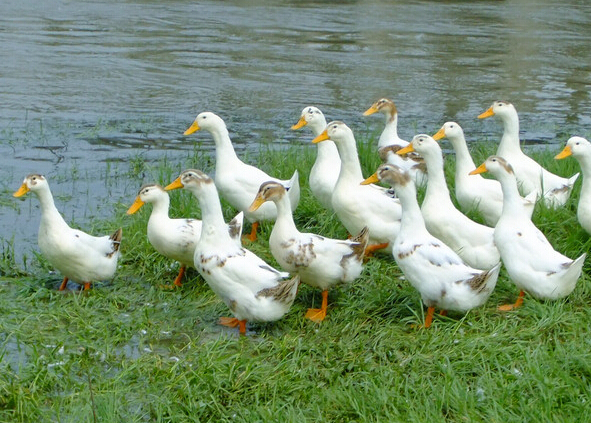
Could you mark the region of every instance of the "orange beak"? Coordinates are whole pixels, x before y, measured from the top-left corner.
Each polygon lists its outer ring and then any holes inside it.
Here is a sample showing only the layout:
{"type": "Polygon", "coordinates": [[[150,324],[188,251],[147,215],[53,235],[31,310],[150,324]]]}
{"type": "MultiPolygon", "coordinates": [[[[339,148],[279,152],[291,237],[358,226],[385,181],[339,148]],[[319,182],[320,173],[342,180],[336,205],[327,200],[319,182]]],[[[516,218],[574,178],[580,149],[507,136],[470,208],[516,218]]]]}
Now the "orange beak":
{"type": "Polygon", "coordinates": [[[379,182],[379,179],[376,172],[369,177],[363,181],[362,180],[361,185],[366,185],[379,182]]]}
{"type": "Polygon", "coordinates": [[[492,106],[491,106],[484,112],[478,116],[479,119],[483,119],[489,117],[494,116],[495,113],[494,112],[492,106]]]}
{"type": "Polygon", "coordinates": [[[317,143],[327,140],[329,140],[329,138],[326,128],[322,133],[312,140],[312,143],[316,144],[317,143]]]}
{"type": "Polygon", "coordinates": [[[483,173],[487,172],[487,169],[485,163],[482,163],[479,167],[470,172],[469,171],[469,175],[474,175],[483,173]]]}
{"type": "Polygon", "coordinates": [[[572,151],[571,147],[567,145],[564,148],[560,153],[555,156],[555,159],[563,159],[572,155],[572,151]]]}
{"type": "Polygon", "coordinates": [[[396,154],[401,155],[403,155],[415,151],[413,146],[411,142],[410,144],[409,144],[405,147],[397,151],[396,154]]]}
{"type": "Polygon", "coordinates": [[[197,123],[196,121],[182,134],[185,135],[189,135],[201,129],[197,123]]]}
{"type": "Polygon", "coordinates": [[[297,130],[307,125],[307,121],[305,120],[304,116],[301,116],[298,122],[291,127],[291,130],[297,130]]]}
{"type": "Polygon", "coordinates": [[[172,190],[182,188],[185,186],[181,183],[180,176],[177,178],[171,183],[164,188],[166,190],[172,190]]]}

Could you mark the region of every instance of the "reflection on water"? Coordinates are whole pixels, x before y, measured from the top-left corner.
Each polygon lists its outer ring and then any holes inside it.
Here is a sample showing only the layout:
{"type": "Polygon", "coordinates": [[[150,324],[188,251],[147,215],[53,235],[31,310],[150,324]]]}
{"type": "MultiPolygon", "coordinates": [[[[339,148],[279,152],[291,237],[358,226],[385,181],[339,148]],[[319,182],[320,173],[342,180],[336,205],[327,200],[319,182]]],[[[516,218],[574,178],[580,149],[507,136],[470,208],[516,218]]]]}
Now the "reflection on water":
{"type": "MultiPolygon", "coordinates": [[[[460,121],[469,139],[498,138],[501,127],[493,120],[477,121],[476,116],[497,99],[511,100],[520,112],[524,140],[562,143],[572,134],[589,135],[591,107],[589,96],[591,61],[590,40],[591,6],[577,0],[534,5],[527,0],[487,1],[417,1],[411,2],[351,1],[335,6],[333,2],[207,1],[141,1],[3,0],[0,37],[3,52],[0,67],[0,179],[6,197],[17,188],[25,174],[33,171],[46,173],[54,189],[70,196],[57,206],[80,224],[90,217],[112,213],[107,204],[98,212],[99,205],[132,198],[138,187],[121,180],[105,184],[105,177],[113,172],[113,164],[138,156],[152,162],[165,155],[171,160],[184,160],[198,138],[205,149],[213,146],[208,134],[185,138],[181,135],[199,111],[211,110],[224,117],[239,148],[256,148],[259,141],[302,142],[305,138],[288,130],[304,105],[316,104],[331,118],[343,119],[359,134],[376,131],[383,123],[375,118],[362,118],[361,113],[380,96],[392,97],[400,108],[400,134],[408,139],[416,132],[435,132],[446,119],[460,121]]],[[[20,203],[21,216],[5,204],[0,201],[0,236],[33,240],[38,220],[36,205],[20,203]]]]}

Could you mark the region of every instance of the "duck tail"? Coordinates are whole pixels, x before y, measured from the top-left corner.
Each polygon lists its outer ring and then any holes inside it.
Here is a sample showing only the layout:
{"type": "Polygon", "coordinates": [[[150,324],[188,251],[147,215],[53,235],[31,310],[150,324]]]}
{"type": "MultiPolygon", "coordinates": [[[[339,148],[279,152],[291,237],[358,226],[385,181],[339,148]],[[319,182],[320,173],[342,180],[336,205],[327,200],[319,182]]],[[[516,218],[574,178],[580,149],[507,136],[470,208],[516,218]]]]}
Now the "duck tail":
{"type": "Polygon", "coordinates": [[[122,237],[122,228],[119,228],[109,237],[112,242],[113,246],[113,252],[117,252],[119,250],[122,237]]]}
{"type": "Polygon", "coordinates": [[[365,253],[365,250],[368,244],[369,240],[369,230],[366,225],[355,237],[351,238],[351,241],[357,243],[357,245],[353,246],[353,252],[355,256],[358,260],[362,260],[365,253]]]}

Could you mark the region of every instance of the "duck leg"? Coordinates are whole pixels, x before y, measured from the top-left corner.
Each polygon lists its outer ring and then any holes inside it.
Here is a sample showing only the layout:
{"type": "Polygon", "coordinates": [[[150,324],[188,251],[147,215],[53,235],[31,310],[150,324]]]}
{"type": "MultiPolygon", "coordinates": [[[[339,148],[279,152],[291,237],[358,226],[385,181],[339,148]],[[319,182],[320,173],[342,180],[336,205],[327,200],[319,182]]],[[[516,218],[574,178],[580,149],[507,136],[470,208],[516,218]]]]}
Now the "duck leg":
{"type": "Polygon", "coordinates": [[[91,284],[91,282],[84,282],[84,289],[82,290],[86,291],[90,290],[91,284]]]}
{"type": "Polygon", "coordinates": [[[320,309],[315,309],[311,308],[307,310],[305,317],[315,322],[320,323],[325,319],[326,315],[327,308],[328,290],[324,290],[322,293],[322,304],[320,309]]]}
{"type": "Polygon", "coordinates": [[[239,326],[239,330],[241,335],[245,335],[246,333],[246,320],[238,320],[237,318],[221,317],[219,320],[219,324],[223,325],[227,327],[236,328],[234,327],[239,326]]]}
{"type": "Polygon", "coordinates": [[[439,314],[441,315],[439,316],[447,316],[447,310],[441,310],[439,314]]]}
{"type": "Polygon", "coordinates": [[[424,328],[428,328],[431,326],[432,322],[433,315],[435,310],[435,307],[428,307],[427,314],[425,318],[424,327],[424,328]]]}
{"type": "Polygon", "coordinates": [[[510,311],[520,307],[523,303],[523,301],[525,293],[523,290],[521,290],[515,303],[513,304],[508,304],[502,305],[498,307],[498,311],[510,311]]]}
{"type": "Polygon", "coordinates": [[[387,247],[388,247],[389,243],[381,243],[379,244],[372,244],[367,246],[365,250],[365,257],[369,257],[374,255],[372,254],[377,250],[383,249],[387,247]]]}
{"type": "Polygon", "coordinates": [[[257,237],[257,231],[259,224],[258,222],[254,222],[252,225],[251,233],[245,237],[247,239],[252,242],[256,241],[257,237]]]}
{"type": "Polygon", "coordinates": [[[184,275],[186,269],[186,265],[181,265],[179,272],[179,273],[174,281],[175,282],[171,285],[162,285],[162,288],[169,289],[173,289],[176,287],[182,287],[182,282],[181,282],[184,275]]]}
{"type": "Polygon", "coordinates": [[[59,291],[61,291],[65,290],[67,285],[68,279],[69,278],[65,277],[64,278],[59,288],[59,291]]]}

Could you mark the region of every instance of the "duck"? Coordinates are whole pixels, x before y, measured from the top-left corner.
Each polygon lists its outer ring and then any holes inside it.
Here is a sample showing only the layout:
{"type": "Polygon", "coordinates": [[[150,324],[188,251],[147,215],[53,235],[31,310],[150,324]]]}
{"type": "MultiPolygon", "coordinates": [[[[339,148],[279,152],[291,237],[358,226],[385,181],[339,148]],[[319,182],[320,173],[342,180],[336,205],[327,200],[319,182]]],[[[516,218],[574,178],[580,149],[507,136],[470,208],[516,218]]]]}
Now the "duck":
{"type": "MultiPolygon", "coordinates": [[[[193,267],[193,260],[195,248],[201,233],[202,222],[198,219],[186,218],[169,218],[169,210],[170,200],[168,192],[161,186],[157,184],[147,184],[141,187],[136,198],[127,211],[128,215],[136,214],[146,203],[152,204],[152,209],[147,226],[147,236],[150,243],[159,254],[180,263],[180,270],[172,285],[164,285],[165,288],[182,287],[182,280],[187,267],[193,267]]],[[[243,221],[243,215],[241,211],[228,225],[229,235],[239,244],[243,221]]]]}
{"type": "Polygon", "coordinates": [[[245,218],[252,223],[251,233],[246,237],[253,243],[256,239],[259,222],[266,220],[275,220],[277,212],[274,204],[270,203],[265,205],[255,212],[249,212],[248,208],[256,195],[261,183],[270,180],[274,180],[283,184],[288,190],[293,210],[298,206],[300,195],[299,175],[296,169],[290,180],[281,180],[270,176],[259,168],[247,164],[240,160],[236,154],[225,123],[222,118],[212,112],[203,112],[198,114],[192,125],[183,133],[188,136],[201,129],[208,131],[214,139],[216,151],[215,183],[221,195],[231,206],[244,213],[245,218]]]}
{"type": "Polygon", "coordinates": [[[494,229],[476,222],[467,217],[456,208],[451,200],[444,173],[444,164],[442,152],[438,143],[431,136],[424,134],[419,134],[414,137],[409,145],[403,149],[398,151],[398,155],[416,151],[425,159],[429,176],[424,199],[421,206],[421,210],[427,229],[431,234],[445,243],[455,251],[468,265],[478,269],[492,269],[500,260],[500,254],[494,243],[493,235],[494,229]]]}
{"type": "Polygon", "coordinates": [[[309,308],[305,317],[316,322],[322,322],[326,317],[328,297],[328,290],[338,284],[351,282],[359,277],[363,269],[363,260],[369,234],[367,226],[363,228],[359,234],[348,240],[333,239],[310,233],[301,233],[296,227],[291,210],[290,201],[285,189],[280,183],[269,181],[262,184],[257,195],[250,208],[255,210],[267,201],[273,201],[277,207],[278,215],[269,238],[269,246],[272,254],[283,270],[299,275],[301,282],[322,290],[322,304],[320,309],[309,308]]]}
{"type": "Polygon", "coordinates": [[[65,277],[58,290],[64,291],[69,280],[82,285],[85,291],[89,290],[93,282],[109,280],[114,277],[120,255],[120,245],[122,237],[121,227],[109,236],[93,236],[81,230],[72,228],[67,224],[56,207],[47,179],[42,174],[30,174],[25,177],[21,186],[12,196],[19,198],[30,192],[36,195],[41,205],[41,218],[38,235],[38,245],[44,258],[65,277]]]}
{"type": "MultiPolygon", "coordinates": [[[[313,195],[325,209],[332,210],[332,204],[331,200],[333,191],[337,181],[341,166],[340,159],[336,145],[331,140],[317,145],[317,156],[309,174],[309,186],[313,195]]],[[[324,114],[317,107],[309,106],[302,110],[300,118],[297,123],[290,128],[294,131],[306,126],[311,129],[314,137],[318,136],[326,127],[327,123],[324,114]]]]}
{"type": "Polygon", "coordinates": [[[583,137],[575,136],[568,139],[565,148],[554,158],[558,159],[563,159],[572,155],[578,162],[581,168],[583,176],[582,186],[577,207],[577,219],[585,231],[591,235],[591,143],[583,137]]]}
{"type": "MultiPolygon", "coordinates": [[[[479,175],[469,175],[470,171],[476,167],[468,149],[462,127],[456,122],[449,121],[443,124],[440,130],[431,137],[437,141],[446,138],[450,141],[455,152],[455,193],[458,204],[464,211],[477,210],[482,216],[488,226],[494,227],[501,214],[503,202],[503,196],[500,183],[493,179],[486,179],[479,175]]],[[[530,217],[535,207],[536,195],[533,191],[523,200],[530,217]]]]}
{"type": "Polygon", "coordinates": [[[519,135],[519,118],[514,105],[506,101],[495,101],[487,110],[478,116],[479,119],[495,116],[502,120],[504,132],[496,153],[497,156],[501,156],[511,164],[518,182],[520,189],[525,195],[535,191],[537,198],[542,200],[547,207],[556,208],[564,205],[570,196],[573,186],[579,175],[579,172],[569,178],[563,178],[548,171],[521,150],[519,135]]]}
{"type": "Polygon", "coordinates": [[[330,139],[336,144],[341,160],[341,170],[332,197],[332,206],[337,216],[350,234],[357,234],[365,227],[369,227],[369,244],[366,250],[366,256],[380,249],[391,254],[391,243],[398,233],[400,226],[401,207],[397,198],[393,198],[388,191],[372,185],[359,185],[364,180],[358,155],[356,143],[352,130],[342,121],[333,121],[327,125],[326,129],[311,142],[316,143],[323,142],[330,139]]]}
{"type": "Polygon", "coordinates": [[[408,171],[417,186],[422,187],[426,184],[427,174],[423,159],[416,153],[402,156],[395,153],[400,149],[407,146],[409,142],[400,138],[397,131],[398,115],[397,107],[393,101],[384,97],[371,105],[362,115],[369,116],[379,112],[385,115],[386,121],[385,127],[378,140],[378,152],[383,162],[394,164],[408,171]]]}
{"type": "Polygon", "coordinates": [[[217,296],[221,298],[233,314],[232,318],[222,317],[219,322],[226,327],[239,327],[240,335],[246,335],[246,321],[256,321],[269,322],[278,320],[288,312],[294,301],[299,283],[299,275],[290,278],[288,273],[276,270],[259,257],[236,242],[230,235],[224,219],[216,186],[211,178],[200,170],[189,169],[182,172],[179,177],[165,187],[166,191],[181,188],[188,190],[198,199],[202,213],[202,226],[201,235],[195,247],[194,258],[194,266],[217,296]]]}
{"type": "Polygon", "coordinates": [[[408,172],[395,165],[387,163],[379,166],[376,172],[362,183],[373,183],[379,180],[390,185],[395,189],[402,205],[402,216],[400,230],[393,244],[393,257],[406,278],[413,287],[419,291],[423,302],[428,308],[424,323],[425,328],[430,327],[436,307],[441,309],[444,316],[448,310],[463,312],[483,305],[488,299],[496,286],[501,264],[497,264],[489,270],[481,270],[467,265],[458,254],[428,231],[416,198],[416,188],[408,172]]]}
{"type": "Polygon", "coordinates": [[[520,290],[519,296],[514,304],[507,304],[499,307],[499,311],[507,311],[515,309],[522,305],[525,292],[538,299],[553,300],[565,297],[572,292],[582,271],[586,253],[573,260],[556,251],[544,235],[529,218],[519,195],[517,179],[511,164],[503,157],[494,155],[487,158],[485,162],[470,173],[475,174],[490,172],[501,184],[504,197],[502,214],[494,229],[494,238],[501,255],[502,261],[510,278],[520,290]]]}

